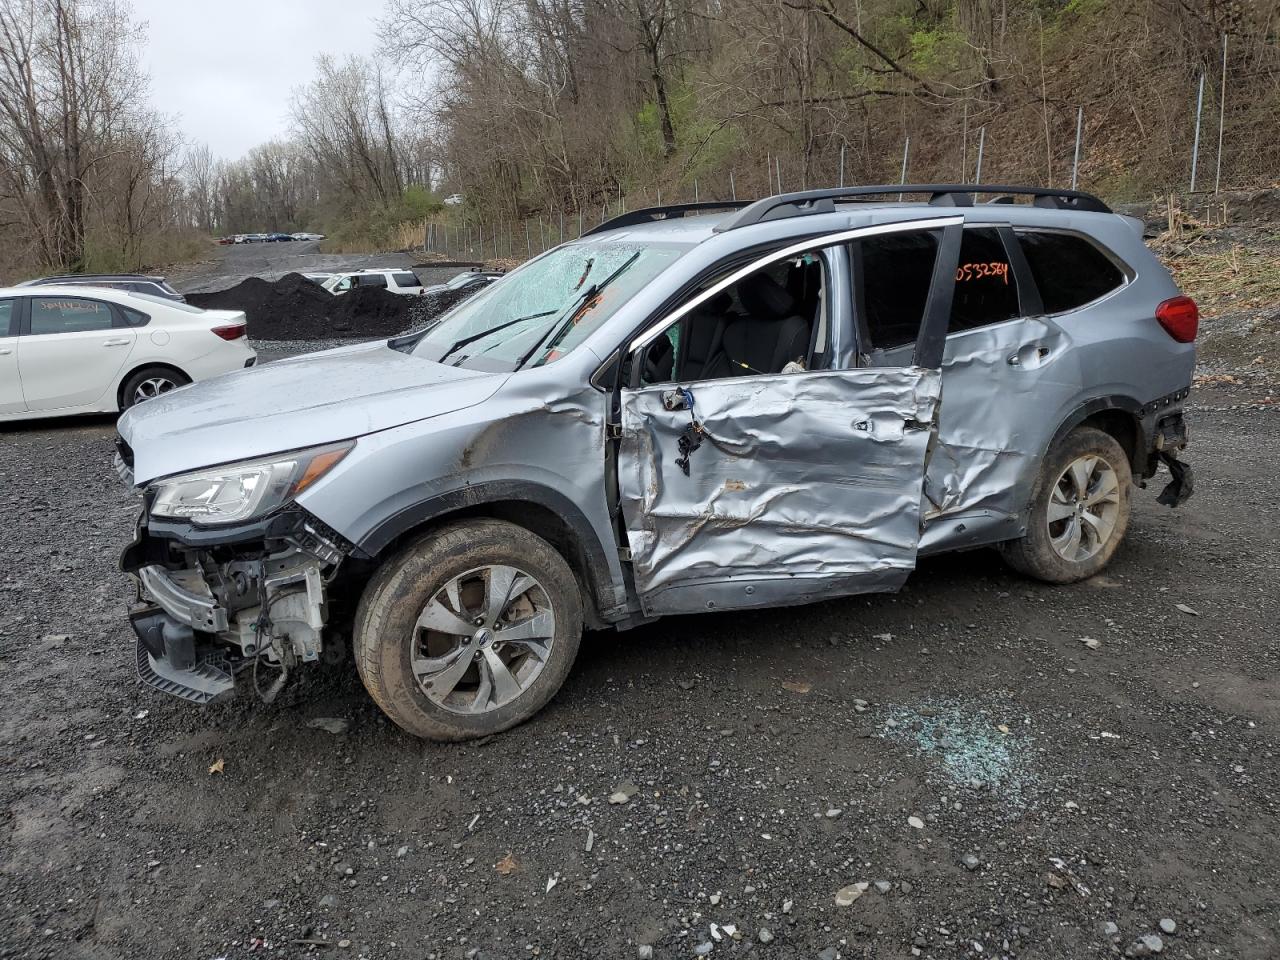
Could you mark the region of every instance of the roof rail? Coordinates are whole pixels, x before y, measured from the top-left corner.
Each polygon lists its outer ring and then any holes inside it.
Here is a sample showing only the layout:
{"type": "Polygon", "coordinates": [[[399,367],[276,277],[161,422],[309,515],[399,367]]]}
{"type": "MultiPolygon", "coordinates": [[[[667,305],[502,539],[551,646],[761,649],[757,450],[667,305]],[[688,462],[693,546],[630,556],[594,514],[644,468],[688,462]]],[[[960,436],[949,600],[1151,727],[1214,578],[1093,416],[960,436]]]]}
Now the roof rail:
{"type": "Polygon", "coordinates": [[[716,226],[718,233],[770,220],[823,213],[834,212],[836,201],[896,194],[930,194],[929,204],[940,206],[971,206],[974,194],[997,195],[997,201],[1009,202],[1013,196],[1031,196],[1036,206],[1067,210],[1110,213],[1111,209],[1099,198],[1080,191],[1012,185],[968,184],[902,184],[894,185],[857,186],[796,192],[767,197],[751,203],[716,226]]]}
{"type": "Polygon", "coordinates": [[[643,208],[618,215],[584,232],[581,236],[588,236],[609,230],[667,219],[673,219],[707,211],[745,208],[759,201],[741,200],[728,200],[676,204],[643,208]]]}

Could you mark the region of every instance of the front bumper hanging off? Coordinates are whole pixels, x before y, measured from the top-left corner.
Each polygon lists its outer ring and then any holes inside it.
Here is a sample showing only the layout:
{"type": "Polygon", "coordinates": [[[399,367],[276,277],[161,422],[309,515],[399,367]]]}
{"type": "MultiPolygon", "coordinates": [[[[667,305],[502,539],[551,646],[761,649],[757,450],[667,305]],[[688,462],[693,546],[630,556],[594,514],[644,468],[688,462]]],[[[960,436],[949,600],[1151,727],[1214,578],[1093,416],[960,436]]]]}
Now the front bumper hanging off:
{"type": "Polygon", "coordinates": [[[130,613],[130,621],[137,637],[136,656],[138,676],[145,683],[163,692],[201,704],[235,690],[235,679],[228,658],[209,650],[197,651],[194,634],[190,627],[178,622],[158,606],[149,606],[130,613]]]}
{"type": "Polygon", "coordinates": [[[189,543],[140,525],[138,540],[125,552],[121,567],[138,580],[139,603],[129,615],[136,637],[136,657],[139,679],[160,691],[202,704],[235,690],[237,672],[264,661],[278,673],[270,698],[295,664],[320,659],[327,620],[327,582],[347,552],[347,545],[310,518],[302,517],[285,536],[233,544],[189,543]]]}

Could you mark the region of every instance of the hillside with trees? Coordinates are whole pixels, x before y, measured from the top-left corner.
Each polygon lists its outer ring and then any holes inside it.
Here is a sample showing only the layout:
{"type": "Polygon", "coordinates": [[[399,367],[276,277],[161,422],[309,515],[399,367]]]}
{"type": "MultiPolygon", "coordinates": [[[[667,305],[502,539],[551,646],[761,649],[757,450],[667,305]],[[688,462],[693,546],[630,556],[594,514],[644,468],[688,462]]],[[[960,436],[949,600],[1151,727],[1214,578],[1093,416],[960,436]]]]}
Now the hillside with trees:
{"type": "Polygon", "coordinates": [[[451,221],[514,225],[531,218],[596,220],[607,211],[664,201],[739,197],[839,183],[899,182],[905,157],[909,181],[963,181],[982,180],[1067,186],[1071,180],[1078,118],[1082,118],[1079,185],[1114,200],[1147,198],[1189,186],[1199,85],[1204,80],[1198,190],[1273,185],[1280,175],[1280,4],[1266,0],[403,0],[387,0],[380,21],[382,60],[318,58],[313,77],[294,91],[291,130],[234,161],[217,159],[217,145],[187,144],[149,105],[137,62],[139,27],[120,0],[0,0],[0,252],[8,263],[99,269],[154,263],[196,236],[247,231],[321,229],[341,243],[388,245],[417,231],[449,192],[467,197],[451,221]]]}

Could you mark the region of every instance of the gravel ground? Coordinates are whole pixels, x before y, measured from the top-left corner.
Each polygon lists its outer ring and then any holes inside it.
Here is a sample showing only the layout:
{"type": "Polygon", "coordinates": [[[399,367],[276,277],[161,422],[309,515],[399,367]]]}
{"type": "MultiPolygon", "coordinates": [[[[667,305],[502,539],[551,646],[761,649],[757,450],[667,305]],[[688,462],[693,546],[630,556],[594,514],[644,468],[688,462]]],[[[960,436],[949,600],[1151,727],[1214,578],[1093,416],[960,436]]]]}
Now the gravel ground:
{"type": "Polygon", "coordinates": [[[114,565],[138,508],[111,471],[111,420],[41,421],[0,433],[0,672],[7,688],[0,720],[0,957],[241,959],[263,951],[279,957],[423,958],[624,957],[758,956],[764,958],[1033,957],[1273,958],[1280,954],[1277,575],[1280,570],[1280,409],[1251,388],[1219,382],[1192,393],[1197,497],[1176,513],[1155,505],[1155,488],[1137,496],[1129,539],[1106,574],[1076,586],[1050,587],[1015,577],[988,550],[925,561],[901,595],[849,599],[789,610],[674,618],[629,633],[591,635],[561,695],[531,723],[487,742],[448,746],[414,741],[381,717],[348,664],[316,669],[269,707],[246,697],[199,710],[138,686],[125,616],[130,586],[114,565]]]}

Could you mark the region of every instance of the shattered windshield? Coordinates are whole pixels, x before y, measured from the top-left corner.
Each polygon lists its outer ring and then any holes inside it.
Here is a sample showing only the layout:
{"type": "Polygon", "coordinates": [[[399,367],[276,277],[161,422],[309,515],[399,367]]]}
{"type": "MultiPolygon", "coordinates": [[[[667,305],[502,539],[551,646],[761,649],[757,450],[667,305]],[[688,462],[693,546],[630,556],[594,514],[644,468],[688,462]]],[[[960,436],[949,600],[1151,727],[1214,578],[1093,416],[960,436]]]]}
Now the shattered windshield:
{"type": "Polygon", "coordinates": [[[412,354],[452,365],[488,370],[511,370],[553,362],[572,350],[643,287],[689,248],[683,244],[635,244],[605,242],[568,244],[530,262],[462,304],[432,328],[415,347],[412,354]]]}

